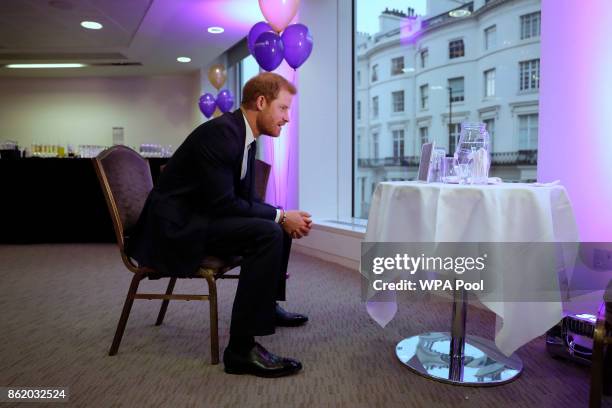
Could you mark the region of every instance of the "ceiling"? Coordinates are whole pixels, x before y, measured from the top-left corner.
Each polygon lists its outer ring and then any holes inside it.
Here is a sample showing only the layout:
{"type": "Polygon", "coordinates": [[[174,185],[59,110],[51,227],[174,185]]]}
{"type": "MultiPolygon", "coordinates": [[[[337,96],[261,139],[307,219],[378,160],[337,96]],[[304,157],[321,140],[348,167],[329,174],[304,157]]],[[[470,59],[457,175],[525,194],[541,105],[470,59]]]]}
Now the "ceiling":
{"type": "Polygon", "coordinates": [[[263,18],[256,0],[0,0],[0,77],[51,77],[149,75],[180,74],[192,72],[208,65],[223,52],[245,37],[252,25],[263,18]],[[60,69],[8,69],[3,66],[10,63],[40,63],[45,62],[71,62],[89,64],[84,68],[60,69]],[[103,25],[102,30],[87,30],[80,26],[80,21],[96,21],[103,25]],[[221,34],[209,34],[206,29],[211,26],[221,26],[226,30],[221,34]],[[175,59],[180,56],[187,56],[193,60],[189,63],[178,63],[175,59]]]}

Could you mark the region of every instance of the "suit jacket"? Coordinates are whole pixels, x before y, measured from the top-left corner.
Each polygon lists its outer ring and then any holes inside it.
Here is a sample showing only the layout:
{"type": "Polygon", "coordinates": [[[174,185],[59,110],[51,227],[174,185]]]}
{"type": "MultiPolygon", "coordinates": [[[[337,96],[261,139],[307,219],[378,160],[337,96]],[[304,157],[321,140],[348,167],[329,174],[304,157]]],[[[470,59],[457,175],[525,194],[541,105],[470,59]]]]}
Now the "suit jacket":
{"type": "Polygon", "coordinates": [[[254,163],[256,146],[254,141],[249,152],[247,173],[244,179],[240,180],[246,135],[245,121],[241,110],[237,109],[205,123],[196,128],[176,151],[167,164],[156,185],[150,193],[137,223],[132,231],[128,231],[127,253],[142,265],[154,268],[164,276],[188,277],[196,272],[206,251],[207,227],[211,219],[230,216],[257,217],[274,220],[276,215],[276,208],[260,201],[254,197],[254,163]]]}

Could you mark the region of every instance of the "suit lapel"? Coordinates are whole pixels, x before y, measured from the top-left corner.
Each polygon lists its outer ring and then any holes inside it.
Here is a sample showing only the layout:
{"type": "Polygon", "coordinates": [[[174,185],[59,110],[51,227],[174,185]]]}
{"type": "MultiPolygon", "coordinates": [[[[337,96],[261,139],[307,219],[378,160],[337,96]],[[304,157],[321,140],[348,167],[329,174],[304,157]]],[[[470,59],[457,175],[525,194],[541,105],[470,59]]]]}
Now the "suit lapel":
{"type": "Polygon", "coordinates": [[[236,185],[242,188],[242,182],[240,179],[244,150],[246,135],[246,130],[244,117],[240,108],[237,108],[234,112],[226,113],[231,119],[231,120],[236,127],[238,131],[236,135],[234,136],[238,138],[238,145],[244,147],[240,151],[239,159],[234,167],[235,181],[236,185]]]}
{"type": "Polygon", "coordinates": [[[256,152],[256,142],[253,142],[249,150],[247,160],[247,170],[244,178],[241,182],[241,189],[244,197],[250,201],[252,201],[253,197],[254,179],[254,173],[255,165],[254,167],[256,152]]]}

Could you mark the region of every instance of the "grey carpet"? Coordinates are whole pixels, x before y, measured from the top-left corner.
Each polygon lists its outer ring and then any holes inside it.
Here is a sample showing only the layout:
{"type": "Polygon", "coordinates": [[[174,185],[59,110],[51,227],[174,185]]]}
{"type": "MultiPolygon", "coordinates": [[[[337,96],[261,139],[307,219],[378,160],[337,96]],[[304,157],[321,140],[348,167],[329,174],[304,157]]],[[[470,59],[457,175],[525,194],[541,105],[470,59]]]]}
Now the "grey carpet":
{"type": "MultiPolygon", "coordinates": [[[[171,302],[164,325],[154,327],[160,301],[136,300],[118,355],[113,357],[107,355],[131,276],[121,263],[117,249],[112,245],[39,245],[34,246],[0,246],[0,294],[2,342],[0,346],[0,386],[70,386],[70,405],[86,407],[140,406],[213,407],[396,407],[578,407],[587,405],[589,370],[571,363],[552,359],[546,354],[543,337],[532,341],[517,352],[525,364],[524,374],[514,383],[492,388],[457,387],[428,380],[412,373],[398,362],[394,354],[394,346],[400,339],[420,332],[447,330],[451,310],[448,304],[402,302],[397,316],[384,330],[370,319],[360,298],[360,279],[356,272],[294,252],[291,258],[287,308],[308,314],[311,320],[304,328],[279,328],[275,335],[258,339],[272,352],[301,359],[305,368],[296,376],[278,379],[263,379],[250,376],[231,376],[223,373],[223,365],[209,365],[208,304],[204,302],[171,302]]],[[[227,342],[231,305],[236,281],[221,281],[219,285],[220,338],[221,352],[227,342]]],[[[492,338],[495,317],[492,313],[471,307],[468,313],[468,333],[492,338]]],[[[184,280],[177,284],[176,293],[206,293],[205,282],[198,280],[184,280]]],[[[143,289],[163,292],[167,281],[144,281],[143,289]]]]}

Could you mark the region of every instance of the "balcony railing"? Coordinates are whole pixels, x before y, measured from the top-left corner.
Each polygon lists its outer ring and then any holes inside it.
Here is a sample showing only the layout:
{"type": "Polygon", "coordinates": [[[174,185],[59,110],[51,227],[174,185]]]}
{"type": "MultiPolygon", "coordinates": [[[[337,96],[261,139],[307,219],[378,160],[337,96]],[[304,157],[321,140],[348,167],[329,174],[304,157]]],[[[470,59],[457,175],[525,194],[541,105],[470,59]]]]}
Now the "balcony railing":
{"type": "Polygon", "coordinates": [[[364,158],[358,159],[358,167],[384,167],[397,166],[406,167],[417,166],[419,165],[420,157],[418,156],[408,156],[406,157],[396,157],[374,158],[364,158]]]}
{"type": "MultiPolygon", "coordinates": [[[[521,150],[513,152],[496,152],[491,154],[491,160],[493,165],[537,165],[537,150],[521,150]]],[[[418,167],[420,160],[420,156],[406,156],[404,157],[367,158],[360,158],[357,163],[359,168],[372,168],[397,166],[404,167],[418,167]]]]}
{"type": "Polygon", "coordinates": [[[491,160],[493,165],[537,165],[537,150],[535,149],[533,150],[521,150],[513,152],[494,152],[491,156],[491,160]]]}

